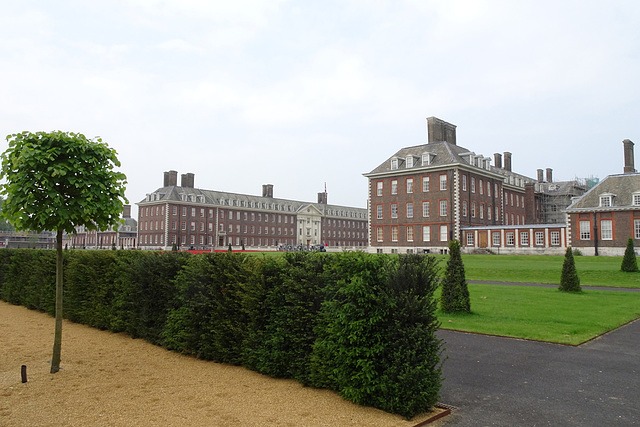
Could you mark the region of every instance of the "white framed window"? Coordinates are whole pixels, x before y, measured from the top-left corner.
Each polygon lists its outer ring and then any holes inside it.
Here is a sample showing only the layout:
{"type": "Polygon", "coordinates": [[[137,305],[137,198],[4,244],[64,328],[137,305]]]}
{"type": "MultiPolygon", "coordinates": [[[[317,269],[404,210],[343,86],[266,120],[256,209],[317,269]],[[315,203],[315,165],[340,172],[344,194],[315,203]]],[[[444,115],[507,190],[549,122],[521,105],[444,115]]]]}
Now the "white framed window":
{"type": "Polygon", "coordinates": [[[580,221],[579,224],[580,240],[589,240],[591,239],[590,230],[590,222],[588,221],[580,221]]]}
{"type": "Polygon", "coordinates": [[[376,192],[377,196],[382,196],[383,194],[383,183],[382,181],[378,181],[376,184],[376,192]]]}
{"type": "Polygon", "coordinates": [[[391,183],[391,194],[393,195],[397,194],[398,185],[398,181],[396,180],[392,180],[391,183]]]}
{"type": "Polygon", "coordinates": [[[448,226],[446,225],[441,225],[440,228],[440,241],[443,242],[444,242],[448,241],[448,226]]]}
{"type": "Polygon", "coordinates": [[[604,240],[613,240],[612,220],[601,220],[600,225],[601,235],[601,239],[604,240]]]}
{"type": "Polygon", "coordinates": [[[526,231],[521,231],[520,234],[520,245],[523,246],[529,246],[529,233],[526,231]]]}
{"type": "Polygon", "coordinates": [[[474,193],[476,192],[476,182],[474,177],[471,177],[471,192],[474,193]]]}
{"type": "Polygon", "coordinates": [[[467,246],[473,246],[474,244],[474,233],[472,232],[467,232],[466,235],[466,242],[467,246]]]}
{"type": "Polygon", "coordinates": [[[399,163],[398,158],[395,157],[391,159],[391,169],[394,170],[398,169],[399,165],[399,163]]]}
{"type": "Polygon", "coordinates": [[[425,218],[430,216],[430,202],[428,201],[423,201],[422,204],[422,216],[425,217],[425,218]]]}
{"type": "Polygon", "coordinates": [[[505,235],[506,239],[506,245],[509,246],[514,246],[515,243],[514,232],[510,231],[508,233],[507,231],[505,235]]]}
{"type": "Polygon", "coordinates": [[[430,190],[430,178],[429,176],[426,176],[422,177],[422,191],[425,192],[429,192],[430,190]]]}
{"type": "Polygon", "coordinates": [[[640,193],[634,193],[632,196],[632,205],[635,206],[640,206],[640,193]]]}
{"type": "Polygon", "coordinates": [[[413,193],[413,185],[414,181],[413,178],[408,178],[406,181],[406,190],[407,194],[409,194],[413,193]]]}
{"type": "Polygon", "coordinates": [[[551,231],[550,234],[550,244],[553,246],[559,246],[560,244],[560,232],[558,231],[551,231]]]}
{"type": "Polygon", "coordinates": [[[599,206],[602,207],[608,207],[612,206],[612,196],[610,195],[601,195],[600,198],[600,202],[599,206]]]}
{"type": "Polygon", "coordinates": [[[634,239],[640,239],[640,219],[634,219],[634,239]]]}
{"type": "Polygon", "coordinates": [[[487,181],[487,186],[486,190],[488,198],[489,197],[491,197],[491,183],[487,181]]]}
{"type": "Polygon", "coordinates": [[[412,156],[407,156],[405,162],[406,160],[406,167],[408,168],[412,168],[414,165],[414,157],[412,156]]]}
{"type": "Polygon", "coordinates": [[[440,216],[447,216],[448,213],[448,209],[447,200],[441,200],[439,203],[439,210],[440,216]]]}
{"type": "Polygon", "coordinates": [[[408,202],[406,205],[406,218],[413,218],[413,204],[412,202],[408,202]]]}
{"type": "Polygon", "coordinates": [[[481,194],[482,195],[484,191],[483,188],[484,190],[484,185],[483,180],[480,179],[479,182],[479,194],[481,194]]]}
{"type": "Polygon", "coordinates": [[[377,219],[383,219],[383,205],[377,205],[377,219]]]}
{"type": "Polygon", "coordinates": [[[468,214],[468,204],[466,200],[464,200],[462,206],[462,214],[465,218],[468,214]]]}
{"type": "Polygon", "coordinates": [[[492,235],[492,245],[495,246],[500,246],[500,232],[493,232],[492,235]]]}
{"type": "Polygon", "coordinates": [[[414,238],[414,230],[413,226],[407,226],[406,230],[406,234],[407,242],[413,242],[414,238]]]}
{"type": "Polygon", "coordinates": [[[479,215],[480,219],[484,219],[484,204],[480,204],[480,206],[479,215]]]}
{"type": "Polygon", "coordinates": [[[383,242],[383,228],[381,227],[377,227],[376,231],[377,237],[377,241],[379,242],[383,242]]]}
{"type": "Polygon", "coordinates": [[[425,224],[422,228],[422,240],[425,242],[429,242],[431,239],[431,230],[430,226],[426,225],[425,224]]]}
{"type": "Polygon", "coordinates": [[[492,219],[492,209],[491,205],[488,205],[487,210],[487,219],[490,220],[492,219]]]}
{"type": "Polygon", "coordinates": [[[467,177],[468,176],[464,175],[462,177],[462,191],[467,191],[467,177]]]}
{"type": "Polygon", "coordinates": [[[447,175],[445,174],[443,174],[439,176],[439,188],[442,192],[443,191],[447,190],[447,175]]]}
{"type": "Polygon", "coordinates": [[[476,217],[476,204],[477,203],[473,202],[471,204],[471,217],[474,218],[476,217]]]}
{"type": "Polygon", "coordinates": [[[398,228],[399,227],[395,226],[391,228],[391,239],[393,242],[397,242],[398,240],[398,228]]]}
{"type": "Polygon", "coordinates": [[[391,206],[391,218],[397,218],[398,216],[398,206],[396,203],[392,203],[391,206]]]}
{"type": "Polygon", "coordinates": [[[535,245],[538,246],[544,246],[545,242],[544,236],[544,232],[542,231],[536,231],[534,235],[535,237],[535,245]]]}

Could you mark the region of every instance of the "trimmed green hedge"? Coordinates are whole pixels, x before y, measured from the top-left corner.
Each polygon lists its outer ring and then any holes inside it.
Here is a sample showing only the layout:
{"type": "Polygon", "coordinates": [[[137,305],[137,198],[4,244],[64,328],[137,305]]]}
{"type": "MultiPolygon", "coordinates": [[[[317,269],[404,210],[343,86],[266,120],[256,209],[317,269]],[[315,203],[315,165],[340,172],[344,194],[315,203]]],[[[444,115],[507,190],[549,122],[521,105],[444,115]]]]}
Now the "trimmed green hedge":
{"type": "MultiPolygon", "coordinates": [[[[391,256],[359,253],[288,253],[281,257],[260,257],[229,253],[202,254],[125,251],[72,251],[65,251],[64,317],[72,321],[115,332],[124,332],[171,350],[218,362],[241,365],[272,377],[293,379],[306,385],[331,389],[350,401],[410,417],[428,410],[436,403],[442,382],[441,363],[442,342],[434,335],[439,325],[435,314],[438,267],[434,257],[418,255],[391,256]]],[[[55,253],[51,251],[0,249],[0,299],[53,314],[55,283],[55,253]]]]}

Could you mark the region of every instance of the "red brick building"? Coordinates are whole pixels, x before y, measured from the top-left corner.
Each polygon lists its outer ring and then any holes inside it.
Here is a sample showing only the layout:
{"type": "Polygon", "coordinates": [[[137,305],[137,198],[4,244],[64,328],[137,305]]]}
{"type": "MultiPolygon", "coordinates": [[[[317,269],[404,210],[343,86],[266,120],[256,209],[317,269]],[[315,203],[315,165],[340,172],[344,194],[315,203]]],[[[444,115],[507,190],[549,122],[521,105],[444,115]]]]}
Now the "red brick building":
{"type": "Polygon", "coordinates": [[[640,243],[640,176],[634,168],[634,143],[627,139],[623,141],[624,151],[624,163],[623,174],[609,175],[567,208],[569,237],[569,245],[580,250],[586,255],[623,255],[629,237],[633,238],[636,248],[640,243]]]}
{"type": "Polygon", "coordinates": [[[261,196],[234,193],[194,188],[194,173],[181,174],[181,185],[177,186],[177,171],[169,171],[164,174],[164,185],[139,202],[138,231],[139,247],[145,249],[171,249],[174,244],[181,249],[224,249],[230,245],[235,248],[274,250],[284,246],[312,246],[323,245],[332,250],[367,248],[367,216],[366,209],[327,204],[327,193],[319,193],[317,203],[313,203],[274,198],[272,184],[263,185],[261,196]]]}

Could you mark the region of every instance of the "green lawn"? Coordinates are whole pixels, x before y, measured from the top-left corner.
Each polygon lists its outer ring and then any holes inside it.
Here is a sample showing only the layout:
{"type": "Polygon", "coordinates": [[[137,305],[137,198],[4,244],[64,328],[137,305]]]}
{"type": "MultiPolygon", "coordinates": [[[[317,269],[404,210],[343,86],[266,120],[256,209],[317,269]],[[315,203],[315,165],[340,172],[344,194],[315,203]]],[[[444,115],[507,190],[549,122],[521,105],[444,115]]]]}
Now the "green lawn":
{"type": "MultiPolygon", "coordinates": [[[[564,256],[528,255],[462,255],[467,280],[502,281],[559,284],[564,256]]],[[[620,271],[622,257],[607,257],[579,256],[574,258],[581,285],[640,288],[640,273],[627,273],[620,271]]]]}
{"type": "Polygon", "coordinates": [[[566,344],[577,345],[640,317],[640,292],[599,291],[589,290],[577,294],[561,292],[554,288],[476,284],[469,284],[472,314],[449,315],[438,311],[438,316],[442,323],[442,328],[463,331],[539,340],[566,344]]]}

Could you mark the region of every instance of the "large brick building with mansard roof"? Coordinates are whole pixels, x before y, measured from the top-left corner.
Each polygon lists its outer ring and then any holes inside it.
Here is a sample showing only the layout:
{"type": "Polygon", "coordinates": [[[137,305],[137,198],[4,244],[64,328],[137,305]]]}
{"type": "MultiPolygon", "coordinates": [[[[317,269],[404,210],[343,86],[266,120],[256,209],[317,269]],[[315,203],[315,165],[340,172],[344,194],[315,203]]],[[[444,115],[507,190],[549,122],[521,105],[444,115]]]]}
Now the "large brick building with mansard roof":
{"type": "Polygon", "coordinates": [[[164,182],[162,187],[147,195],[138,205],[138,246],[143,249],[171,249],[174,244],[183,249],[221,249],[229,247],[262,250],[274,250],[282,246],[308,246],[324,245],[328,250],[367,249],[367,216],[366,209],[327,204],[327,192],[319,193],[317,203],[288,200],[274,197],[272,184],[263,185],[261,196],[250,195],[195,188],[194,181],[195,177],[193,173],[182,174],[179,186],[176,171],[164,172],[164,182]]]}
{"type": "Polygon", "coordinates": [[[586,255],[608,255],[619,256],[623,255],[629,238],[633,238],[635,247],[640,246],[640,175],[634,168],[634,143],[626,138],[623,142],[624,152],[624,161],[623,174],[609,175],[566,209],[568,219],[569,239],[569,245],[579,249],[586,255]]]}
{"type": "MultiPolygon", "coordinates": [[[[457,144],[456,135],[456,126],[434,117],[428,117],[427,122],[428,143],[403,148],[364,176],[368,178],[368,197],[370,250],[380,252],[407,252],[444,251],[451,239],[459,239],[464,246],[475,248],[509,247],[505,233],[492,235],[488,232],[478,232],[475,228],[487,230],[493,227],[511,226],[515,229],[530,222],[536,222],[540,216],[535,213],[536,180],[512,171],[512,153],[495,154],[493,159],[476,153],[457,144]],[[501,236],[498,242],[493,236],[501,236]]],[[[546,239],[539,247],[549,247],[551,239],[546,239]]],[[[565,239],[552,239],[559,247],[565,239]]],[[[557,229],[564,234],[564,226],[557,229]]]]}

